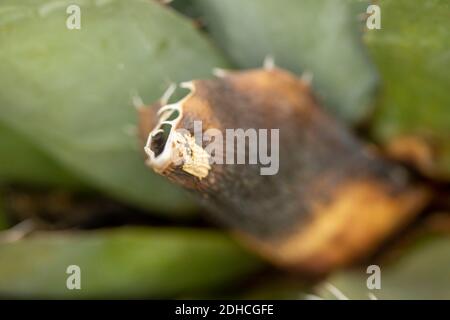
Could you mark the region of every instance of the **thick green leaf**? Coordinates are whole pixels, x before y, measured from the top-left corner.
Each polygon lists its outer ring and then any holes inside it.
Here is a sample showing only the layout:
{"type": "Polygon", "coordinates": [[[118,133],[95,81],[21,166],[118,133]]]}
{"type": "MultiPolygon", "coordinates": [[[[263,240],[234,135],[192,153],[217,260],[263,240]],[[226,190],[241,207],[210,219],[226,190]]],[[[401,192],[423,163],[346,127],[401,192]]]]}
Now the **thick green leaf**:
{"type": "Polygon", "coordinates": [[[63,0],[9,1],[0,2],[0,120],[46,150],[49,154],[75,173],[100,188],[117,197],[142,206],[177,213],[190,207],[183,193],[152,173],[144,164],[144,158],[135,135],[136,113],[131,104],[131,95],[139,93],[145,101],[152,102],[160,97],[171,81],[182,81],[203,76],[210,73],[211,68],[224,65],[224,61],[214,49],[194,28],[188,21],[153,1],[135,0],[125,1],[63,0]],[[81,6],[81,30],[66,29],[66,7],[74,2],[81,6]]]}
{"type": "Polygon", "coordinates": [[[0,124],[0,184],[15,182],[43,186],[61,186],[71,188],[81,188],[82,184],[79,179],[74,177],[65,170],[45,153],[27,140],[22,136],[0,124]]]}
{"type": "Polygon", "coordinates": [[[387,143],[403,137],[416,137],[430,145],[434,159],[429,166],[424,169],[425,173],[437,177],[450,179],[450,54],[450,2],[446,0],[426,0],[417,2],[406,0],[381,0],[377,2],[381,9],[382,29],[366,32],[366,39],[375,61],[381,73],[383,84],[382,95],[377,106],[373,127],[374,136],[380,141],[387,143]]]}
{"type": "Polygon", "coordinates": [[[366,55],[362,44],[360,32],[361,27],[358,21],[358,15],[361,11],[361,4],[344,0],[248,0],[244,1],[234,0],[192,0],[192,6],[177,6],[183,8],[188,8],[188,15],[198,11],[212,37],[239,67],[260,67],[266,55],[272,55],[277,65],[300,74],[306,70],[313,73],[314,79],[313,84],[328,106],[341,117],[352,122],[360,121],[369,114],[371,97],[376,83],[376,74],[366,55]]]}
{"type": "MultiPolygon", "coordinates": [[[[426,241],[410,249],[398,260],[389,264],[380,266],[381,272],[381,289],[368,290],[366,283],[367,279],[370,275],[366,273],[366,270],[359,270],[344,272],[334,276],[328,281],[337,288],[350,299],[369,299],[368,293],[372,293],[377,299],[450,299],[450,237],[445,237],[426,241]]],[[[323,290],[319,290],[319,295],[325,298],[333,298],[333,296],[323,290]]]]}
{"type": "Polygon", "coordinates": [[[241,278],[259,270],[262,266],[260,261],[243,250],[225,235],[212,231],[174,229],[122,228],[103,231],[70,233],[42,233],[14,243],[0,243],[0,295],[14,297],[89,298],[158,298],[173,297],[199,291],[211,290],[230,285],[241,278]],[[78,265],[81,271],[81,290],[68,290],[66,286],[66,270],[69,265],[78,265]]]}

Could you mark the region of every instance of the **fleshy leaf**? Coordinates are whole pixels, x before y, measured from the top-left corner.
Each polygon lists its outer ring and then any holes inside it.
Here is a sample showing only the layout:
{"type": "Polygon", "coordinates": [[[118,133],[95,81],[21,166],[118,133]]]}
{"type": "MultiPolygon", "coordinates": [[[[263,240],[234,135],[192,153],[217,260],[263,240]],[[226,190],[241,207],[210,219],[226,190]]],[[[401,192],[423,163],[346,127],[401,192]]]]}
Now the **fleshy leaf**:
{"type": "Polygon", "coordinates": [[[147,102],[153,102],[161,96],[171,81],[178,82],[200,77],[210,73],[211,68],[225,65],[224,61],[214,49],[194,28],[188,21],[153,1],[134,0],[128,1],[62,0],[10,1],[0,3],[0,120],[46,151],[54,158],[83,179],[119,198],[144,207],[176,213],[192,208],[183,193],[152,173],[144,164],[144,158],[135,135],[136,113],[131,104],[131,97],[138,94],[147,102]],[[69,16],[66,12],[68,5],[77,4],[81,7],[81,29],[68,29],[65,24],[69,16]]]}
{"type": "Polygon", "coordinates": [[[13,297],[26,298],[30,297],[71,298],[166,298],[231,286],[236,281],[260,269],[263,265],[259,260],[245,251],[223,234],[213,231],[178,229],[122,228],[94,232],[62,233],[41,233],[13,243],[0,243],[0,261],[10,261],[0,264],[0,296],[5,297],[13,297]],[[65,272],[70,264],[80,267],[81,290],[68,290],[66,286],[67,279],[70,275],[65,272]]]}
{"type": "Polygon", "coordinates": [[[424,173],[439,179],[450,179],[450,56],[449,52],[450,42],[450,2],[445,0],[428,0],[417,3],[406,0],[381,0],[377,2],[381,10],[381,30],[373,30],[366,33],[365,39],[378,66],[383,82],[381,96],[378,102],[372,127],[372,131],[377,140],[389,146],[390,152],[402,160],[413,162],[424,173]]]}
{"type": "MultiPolygon", "coordinates": [[[[350,299],[370,299],[369,294],[378,299],[450,299],[450,237],[446,237],[435,239],[430,239],[411,248],[399,259],[385,265],[380,265],[381,275],[381,289],[375,289],[369,290],[366,283],[369,276],[373,275],[373,271],[369,274],[364,270],[359,270],[343,272],[332,277],[328,282],[350,299]]],[[[325,290],[320,290],[322,298],[332,298],[336,299],[336,296],[329,293],[324,294],[325,290]]]]}
{"type": "Polygon", "coordinates": [[[64,169],[45,153],[19,134],[0,124],[0,157],[1,161],[0,170],[0,184],[13,183],[33,184],[39,186],[56,186],[79,189],[82,188],[83,183],[78,179],[64,169]]]}

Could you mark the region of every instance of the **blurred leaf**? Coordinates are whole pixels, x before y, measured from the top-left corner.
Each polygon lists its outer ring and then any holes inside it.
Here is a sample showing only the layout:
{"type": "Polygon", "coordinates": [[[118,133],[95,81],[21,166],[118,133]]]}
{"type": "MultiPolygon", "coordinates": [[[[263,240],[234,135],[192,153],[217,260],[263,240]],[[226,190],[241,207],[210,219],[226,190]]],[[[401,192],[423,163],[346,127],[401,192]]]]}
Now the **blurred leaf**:
{"type": "Polygon", "coordinates": [[[238,298],[243,299],[258,300],[262,299],[265,300],[269,299],[272,300],[274,299],[279,300],[283,299],[296,300],[303,298],[307,292],[311,292],[311,285],[304,279],[296,278],[285,274],[284,276],[277,276],[269,278],[268,276],[258,285],[252,288],[244,293],[239,295],[238,298]]]}
{"type": "Polygon", "coordinates": [[[360,121],[370,113],[370,104],[376,81],[375,72],[365,53],[359,30],[358,16],[362,4],[343,0],[249,0],[245,1],[233,0],[191,0],[194,7],[185,5],[177,7],[189,9],[188,14],[199,12],[211,36],[238,66],[246,68],[260,67],[267,54],[274,57],[276,65],[300,74],[306,71],[312,72],[314,79],[313,83],[320,96],[324,98],[326,105],[344,119],[353,122],[360,121]]]}
{"type": "Polygon", "coordinates": [[[382,21],[381,30],[367,31],[366,40],[383,78],[383,89],[381,98],[378,104],[373,126],[373,132],[376,138],[385,143],[389,143],[398,138],[407,137],[417,137],[419,141],[424,140],[432,150],[434,159],[423,171],[433,176],[450,179],[450,71],[450,2],[446,0],[426,0],[419,3],[406,0],[381,0],[376,3],[381,7],[382,21]]]}
{"type": "Polygon", "coordinates": [[[231,285],[236,281],[260,269],[262,265],[260,261],[247,253],[225,235],[212,231],[173,229],[123,228],[95,232],[63,233],[43,233],[15,243],[0,243],[0,261],[9,261],[0,265],[0,295],[9,297],[96,298],[159,298],[174,297],[191,292],[208,290],[231,285]],[[66,285],[66,270],[69,265],[78,265],[81,270],[81,290],[67,290],[66,285]]]}
{"type": "Polygon", "coordinates": [[[15,182],[40,185],[45,186],[59,186],[80,188],[82,184],[79,180],[67,172],[47,155],[20,135],[0,124],[0,157],[1,161],[0,170],[0,184],[15,182]]]}
{"type": "MultiPolygon", "coordinates": [[[[368,299],[368,293],[371,292],[379,299],[450,299],[450,236],[438,239],[431,239],[412,248],[407,252],[398,260],[389,264],[380,266],[381,270],[381,290],[368,290],[366,284],[367,279],[370,275],[364,270],[344,272],[333,277],[328,281],[351,299],[368,299]]],[[[322,297],[331,298],[331,295],[321,295],[322,297]]]]}
{"type": "Polygon", "coordinates": [[[194,3],[190,0],[174,0],[170,2],[170,6],[174,9],[193,19],[194,23],[198,22],[197,18],[198,19],[200,15],[200,13],[194,3]]]}
{"type": "Polygon", "coordinates": [[[193,27],[188,21],[153,1],[133,0],[129,1],[61,0],[14,1],[8,0],[0,3],[0,121],[21,133],[27,139],[43,148],[52,156],[83,179],[119,198],[149,208],[166,211],[175,214],[192,208],[183,193],[144,166],[144,157],[135,135],[136,113],[131,104],[131,96],[138,92],[146,102],[152,102],[160,97],[171,81],[177,82],[203,76],[210,73],[211,68],[225,65],[223,59],[193,27]],[[66,6],[76,3],[81,6],[81,30],[66,29],[66,6]]]}
{"type": "Polygon", "coordinates": [[[6,214],[3,202],[4,200],[2,194],[0,194],[0,231],[3,230],[7,229],[9,226],[9,225],[6,218],[6,214]]]}

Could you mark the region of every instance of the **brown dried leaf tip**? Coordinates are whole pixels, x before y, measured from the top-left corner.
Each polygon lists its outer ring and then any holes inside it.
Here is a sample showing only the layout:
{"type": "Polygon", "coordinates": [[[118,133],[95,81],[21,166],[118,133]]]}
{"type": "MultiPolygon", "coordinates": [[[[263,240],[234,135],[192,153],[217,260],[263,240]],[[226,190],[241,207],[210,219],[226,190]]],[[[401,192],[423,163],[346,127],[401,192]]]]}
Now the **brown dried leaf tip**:
{"type": "MultiPolygon", "coordinates": [[[[372,252],[385,239],[413,218],[428,201],[429,193],[427,189],[415,183],[404,169],[383,159],[362,143],[342,125],[324,112],[316,100],[307,81],[278,68],[268,68],[238,72],[221,72],[219,77],[208,80],[196,80],[184,85],[192,90],[185,98],[174,104],[159,102],[152,108],[140,109],[140,128],[149,167],[194,193],[215,219],[230,229],[254,249],[280,266],[316,273],[327,272],[372,252]],[[268,144],[267,154],[276,154],[279,158],[279,168],[275,174],[262,175],[260,171],[268,166],[262,162],[249,164],[248,160],[252,153],[251,146],[246,142],[246,164],[229,164],[211,163],[208,146],[212,139],[209,129],[226,137],[226,129],[279,129],[278,140],[268,144]],[[195,121],[201,121],[201,131],[205,136],[199,141],[195,139],[195,121]]],[[[232,151],[237,152],[236,143],[232,151]]]]}

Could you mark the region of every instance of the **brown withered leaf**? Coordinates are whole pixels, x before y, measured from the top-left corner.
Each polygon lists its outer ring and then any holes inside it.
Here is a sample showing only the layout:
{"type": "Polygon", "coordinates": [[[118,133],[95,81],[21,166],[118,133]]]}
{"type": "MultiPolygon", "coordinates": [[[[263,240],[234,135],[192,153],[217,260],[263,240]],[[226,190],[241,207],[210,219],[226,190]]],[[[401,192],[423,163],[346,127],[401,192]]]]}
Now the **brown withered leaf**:
{"type": "MultiPolygon", "coordinates": [[[[172,104],[158,102],[159,111],[154,108],[141,112],[141,129],[148,158],[146,163],[159,173],[196,194],[199,200],[211,213],[212,217],[238,234],[249,245],[278,264],[286,267],[318,273],[326,272],[372,251],[389,235],[412,219],[427,201],[428,193],[426,189],[416,184],[404,169],[381,158],[373,148],[369,148],[319,106],[308,82],[286,71],[272,67],[238,72],[220,72],[217,78],[206,80],[196,80],[183,85],[192,91],[181,100],[172,104]],[[270,134],[278,130],[279,136],[271,134],[267,149],[273,163],[264,163],[260,153],[256,164],[249,164],[250,156],[255,154],[253,147],[245,139],[245,164],[224,164],[205,162],[204,154],[209,161],[218,154],[228,159],[229,153],[234,157],[239,145],[226,146],[236,137],[227,135],[227,129],[243,129],[248,138],[254,130],[269,130],[270,134]],[[208,134],[212,128],[223,140],[223,149],[214,149],[215,154],[209,153],[212,139],[208,134]],[[195,136],[195,121],[201,121],[203,140],[195,136]]],[[[259,135],[258,144],[265,138],[259,135]]]]}

